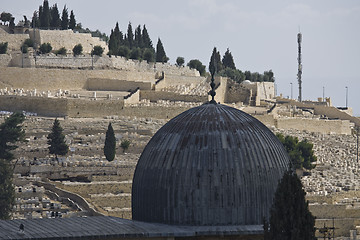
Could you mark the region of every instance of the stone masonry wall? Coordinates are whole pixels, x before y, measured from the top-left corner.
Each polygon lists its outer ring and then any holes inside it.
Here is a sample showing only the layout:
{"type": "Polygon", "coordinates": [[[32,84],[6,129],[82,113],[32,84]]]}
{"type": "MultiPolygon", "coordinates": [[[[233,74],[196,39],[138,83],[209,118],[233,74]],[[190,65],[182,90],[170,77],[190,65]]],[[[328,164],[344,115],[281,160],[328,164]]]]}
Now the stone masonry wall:
{"type": "Polygon", "coordinates": [[[31,97],[31,101],[29,101],[29,97],[22,96],[0,95],[0,110],[16,112],[17,111],[24,111],[36,113],[39,115],[55,117],[60,116],[67,116],[67,99],[63,98],[49,98],[35,97],[31,97]]]}
{"type": "Polygon", "coordinates": [[[0,67],[0,88],[11,87],[16,88],[33,89],[35,88],[41,91],[62,89],[71,90],[87,89],[87,80],[91,78],[104,79],[116,79],[134,81],[155,82],[154,73],[143,73],[126,71],[110,70],[91,70],[87,69],[82,70],[74,69],[56,69],[32,68],[0,67]]]}
{"type": "Polygon", "coordinates": [[[68,109],[67,114],[68,117],[101,117],[117,115],[121,115],[124,107],[124,100],[96,100],[74,99],[68,99],[67,104],[68,109]]]}
{"type": "Polygon", "coordinates": [[[141,82],[125,80],[110,79],[106,79],[90,78],[87,82],[87,90],[94,91],[132,91],[139,87],[142,90],[150,90],[152,85],[151,82],[141,82]]]}
{"type": "Polygon", "coordinates": [[[29,34],[9,34],[3,31],[0,31],[0,43],[7,42],[8,42],[8,51],[18,51],[25,40],[25,39],[29,38],[29,34]]]}
{"type": "Polygon", "coordinates": [[[7,67],[10,63],[11,59],[11,55],[9,54],[0,54],[0,67],[7,67]]]}
{"type": "Polygon", "coordinates": [[[175,93],[171,92],[159,91],[144,90],[140,91],[140,100],[145,99],[149,100],[152,102],[156,102],[160,100],[178,101],[189,102],[206,102],[207,100],[207,96],[186,95],[182,95],[175,93]]]}
{"type": "Polygon", "coordinates": [[[90,33],[75,33],[71,30],[40,30],[36,29],[40,32],[40,45],[44,43],[51,43],[53,50],[57,50],[61,48],[61,47],[65,47],[70,54],[71,54],[74,46],[80,43],[83,47],[83,52],[90,54],[94,46],[99,45],[104,48],[104,54],[108,53],[108,48],[106,42],[102,41],[98,38],[92,37],[90,33]]]}
{"type": "Polygon", "coordinates": [[[304,119],[294,118],[280,118],[276,120],[276,127],[282,129],[291,129],[304,130],[312,132],[319,132],[327,134],[333,133],[351,135],[350,121],[346,120],[332,120],[316,119],[318,118],[313,119],[309,119],[303,118],[304,119]]]}
{"type": "Polygon", "coordinates": [[[264,115],[254,115],[255,119],[256,118],[264,124],[269,127],[274,127],[285,130],[292,129],[296,129],[302,131],[317,132],[325,134],[331,134],[329,133],[351,135],[351,128],[352,124],[347,120],[330,120],[314,118],[281,118],[275,117],[271,114],[266,114],[264,115]]]}

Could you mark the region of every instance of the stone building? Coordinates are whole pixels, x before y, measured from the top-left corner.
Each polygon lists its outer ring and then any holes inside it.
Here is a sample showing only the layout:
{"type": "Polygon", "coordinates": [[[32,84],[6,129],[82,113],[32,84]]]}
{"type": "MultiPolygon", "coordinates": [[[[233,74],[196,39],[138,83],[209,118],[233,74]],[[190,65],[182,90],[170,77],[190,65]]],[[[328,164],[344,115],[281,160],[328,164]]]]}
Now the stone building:
{"type": "Polygon", "coordinates": [[[269,211],[278,182],[287,168],[289,161],[286,151],[273,133],[259,121],[242,111],[224,105],[209,103],[186,111],[171,120],[156,133],[146,146],[138,162],[133,179],[132,204],[133,220],[110,217],[99,217],[0,221],[0,239],[49,239],[53,238],[80,239],[229,239],[242,239],[255,240],[263,238],[263,219],[269,217],[269,211]]]}

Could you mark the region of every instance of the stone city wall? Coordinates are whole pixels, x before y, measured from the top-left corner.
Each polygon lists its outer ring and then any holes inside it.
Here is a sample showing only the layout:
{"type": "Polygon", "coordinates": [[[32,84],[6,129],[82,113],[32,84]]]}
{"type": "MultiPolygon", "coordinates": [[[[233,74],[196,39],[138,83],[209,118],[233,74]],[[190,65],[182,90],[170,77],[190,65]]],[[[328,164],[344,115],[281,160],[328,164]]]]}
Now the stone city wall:
{"type": "Polygon", "coordinates": [[[155,85],[155,89],[156,91],[160,91],[162,89],[166,88],[170,86],[178,85],[193,84],[198,84],[204,81],[205,79],[204,77],[196,76],[189,76],[181,75],[181,73],[177,75],[169,74],[165,71],[164,78],[155,85]]]}
{"type": "Polygon", "coordinates": [[[255,119],[256,118],[264,124],[269,127],[274,127],[285,130],[294,129],[302,131],[317,132],[325,134],[341,134],[350,135],[351,131],[352,123],[346,120],[330,120],[314,118],[313,119],[301,118],[297,118],[275,117],[271,114],[266,114],[262,115],[254,115],[255,119]]]}
{"type": "Polygon", "coordinates": [[[60,117],[66,116],[71,117],[101,117],[115,115],[121,115],[124,104],[124,100],[96,100],[64,98],[29,97],[26,96],[0,95],[0,110],[16,112],[17,111],[23,111],[36,113],[41,116],[60,117]]]}
{"type": "Polygon", "coordinates": [[[348,120],[354,123],[355,125],[360,127],[360,119],[352,116],[343,111],[340,110],[335,107],[329,106],[323,106],[323,104],[315,105],[310,103],[298,102],[294,100],[284,99],[280,99],[277,101],[279,101],[283,104],[296,106],[300,108],[305,108],[314,109],[314,114],[317,115],[321,115],[325,116],[329,118],[335,118],[343,120],[348,120]]]}
{"type": "Polygon", "coordinates": [[[8,34],[8,33],[4,31],[0,31],[0,43],[7,42],[8,42],[8,51],[19,51],[21,46],[25,40],[29,38],[29,34],[8,34]]]}
{"type": "Polygon", "coordinates": [[[249,104],[250,100],[250,90],[246,88],[243,86],[242,85],[230,80],[228,80],[227,84],[226,99],[226,103],[234,103],[241,102],[245,104],[249,104]]]}
{"type": "MultiPolygon", "coordinates": [[[[143,82],[124,80],[111,79],[107,79],[89,78],[87,82],[86,89],[90,91],[132,91],[136,89],[136,88],[140,88],[142,90],[150,90],[152,86],[152,82],[143,82]]],[[[151,75],[147,77],[151,78],[151,75]]]]}
{"type": "MultiPolygon", "coordinates": [[[[65,47],[70,54],[71,54],[74,46],[80,43],[83,47],[83,52],[90,54],[94,46],[98,45],[104,48],[104,54],[108,53],[108,48],[105,41],[103,41],[96,37],[92,37],[90,33],[74,33],[73,30],[42,30],[36,29],[35,32],[39,32],[40,38],[40,45],[44,43],[51,43],[52,49],[57,50],[63,47],[65,47]]],[[[32,34],[33,30],[30,30],[30,34],[32,34]]]]}
{"type": "Polygon", "coordinates": [[[118,100],[97,100],[75,99],[68,99],[67,104],[67,117],[101,117],[117,115],[122,115],[122,110],[124,107],[124,99],[118,100]]]}
{"type": "Polygon", "coordinates": [[[121,116],[143,118],[168,119],[169,120],[173,118],[183,112],[191,108],[191,106],[185,106],[181,107],[177,106],[166,107],[156,106],[128,106],[130,107],[125,107],[121,113],[121,116]]]}
{"type": "Polygon", "coordinates": [[[208,98],[207,96],[187,95],[183,95],[172,92],[158,91],[145,90],[141,90],[140,93],[140,100],[145,99],[149,100],[152,102],[156,102],[160,100],[176,101],[191,102],[205,102],[209,99],[208,98]]]}
{"type": "Polygon", "coordinates": [[[0,88],[10,87],[14,88],[35,89],[42,91],[62,89],[75,90],[86,89],[87,85],[87,80],[91,78],[104,79],[116,79],[134,81],[142,81],[155,82],[154,73],[143,73],[126,71],[110,70],[92,70],[86,69],[82,70],[74,69],[60,69],[30,68],[0,67],[0,88]]]}
{"type": "Polygon", "coordinates": [[[298,118],[279,118],[275,120],[276,127],[282,129],[296,129],[301,131],[304,130],[312,132],[320,132],[325,134],[329,134],[333,133],[351,135],[351,125],[350,121],[344,120],[330,120],[320,119],[314,118],[316,119],[298,118]]]}
{"type": "Polygon", "coordinates": [[[12,57],[10,63],[7,65],[10,67],[15,67],[30,68],[34,66],[35,60],[32,54],[23,54],[19,51],[15,52],[14,50],[11,55],[12,55],[12,57]]]}
{"type": "Polygon", "coordinates": [[[21,96],[7,95],[0,95],[0,110],[13,112],[22,111],[37,113],[38,115],[55,117],[60,116],[67,116],[67,99],[63,98],[54,98],[32,97],[21,96]]]}
{"type": "Polygon", "coordinates": [[[9,54],[0,54],[0,67],[5,67],[9,66],[10,62],[11,62],[12,56],[9,54]]]}

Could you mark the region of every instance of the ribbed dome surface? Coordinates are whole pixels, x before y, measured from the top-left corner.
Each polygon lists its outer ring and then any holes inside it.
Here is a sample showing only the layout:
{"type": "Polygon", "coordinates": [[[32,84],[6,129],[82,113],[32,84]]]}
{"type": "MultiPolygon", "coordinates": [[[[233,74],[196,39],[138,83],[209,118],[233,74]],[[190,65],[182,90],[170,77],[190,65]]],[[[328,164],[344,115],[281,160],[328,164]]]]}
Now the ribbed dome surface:
{"type": "Polygon", "coordinates": [[[255,225],[263,223],[263,217],[268,218],[274,194],[279,180],[288,166],[289,162],[287,153],[275,135],[265,126],[255,118],[239,110],[221,104],[205,104],[184,112],[171,120],[156,133],[146,146],[137,164],[133,180],[132,193],[132,215],[134,220],[181,225],[255,225]]]}

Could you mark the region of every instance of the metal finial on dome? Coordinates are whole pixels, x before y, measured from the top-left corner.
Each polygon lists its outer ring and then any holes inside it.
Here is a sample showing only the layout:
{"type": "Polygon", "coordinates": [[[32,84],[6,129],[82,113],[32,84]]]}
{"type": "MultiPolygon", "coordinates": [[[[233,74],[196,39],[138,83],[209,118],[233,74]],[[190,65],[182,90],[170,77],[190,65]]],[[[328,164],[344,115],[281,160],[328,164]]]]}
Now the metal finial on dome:
{"type": "Polygon", "coordinates": [[[214,98],[216,94],[215,89],[214,76],[215,75],[211,74],[211,85],[210,83],[211,89],[210,94],[212,98],[213,99],[209,102],[212,104],[216,104],[216,102],[214,98]]]}

